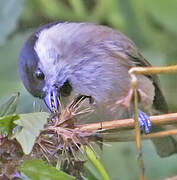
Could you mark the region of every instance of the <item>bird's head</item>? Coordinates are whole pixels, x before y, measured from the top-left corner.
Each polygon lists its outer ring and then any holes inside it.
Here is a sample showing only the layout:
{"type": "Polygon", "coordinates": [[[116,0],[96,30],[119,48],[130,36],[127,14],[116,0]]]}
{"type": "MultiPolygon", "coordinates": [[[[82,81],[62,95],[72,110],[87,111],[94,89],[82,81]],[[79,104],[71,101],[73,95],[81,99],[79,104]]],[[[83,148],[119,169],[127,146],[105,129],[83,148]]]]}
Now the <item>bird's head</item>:
{"type": "Polygon", "coordinates": [[[93,98],[96,103],[106,101],[113,96],[114,87],[119,84],[116,77],[120,76],[119,70],[120,66],[119,62],[114,60],[111,49],[114,49],[115,45],[113,44],[115,36],[114,31],[106,27],[88,23],[79,23],[65,22],[63,23],[50,24],[41,28],[34,33],[32,35],[27,41],[24,46],[21,53],[19,67],[20,65],[20,72],[21,78],[26,88],[32,95],[43,99],[50,110],[58,109],[58,97],[65,95],[65,96],[70,95],[72,88],[76,94],[89,96],[93,98]]]}
{"type": "Polygon", "coordinates": [[[65,95],[69,95],[72,89],[67,76],[68,72],[66,72],[66,64],[61,62],[61,54],[57,42],[52,38],[56,38],[50,36],[51,33],[48,34],[43,32],[48,30],[50,26],[45,26],[30,36],[23,48],[20,55],[19,67],[20,69],[20,75],[25,87],[33,96],[38,97],[44,100],[48,108],[53,112],[59,110],[59,106],[58,99],[60,94],[65,95]]]}

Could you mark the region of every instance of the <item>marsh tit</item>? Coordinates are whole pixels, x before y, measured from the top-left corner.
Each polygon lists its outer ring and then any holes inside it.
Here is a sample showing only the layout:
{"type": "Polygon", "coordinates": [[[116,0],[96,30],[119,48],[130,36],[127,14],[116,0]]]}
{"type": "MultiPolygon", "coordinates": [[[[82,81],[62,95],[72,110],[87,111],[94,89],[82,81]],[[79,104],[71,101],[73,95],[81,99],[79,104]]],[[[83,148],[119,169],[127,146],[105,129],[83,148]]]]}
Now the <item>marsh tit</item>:
{"type": "MultiPolygon", "coordinates": [[[[135,45],[130,39],[120,32],[106,26],[91,23],[59,22],[55,22],[42,27],[32,34],[26,42],[21,52],[19,64],[20,70],[20,75],[26,89],[34,96],[43,99],[50,111],[59,111],[58,96],[69,96],[73,91],[76,96],[84,96],[91,97],[97,106],[104,104],[106,109],[108,104],[112,104],[115,108],[117,104],[116,112],[123,108],[125,110],[133,107],[131,93],[131,83],[128,71],[133,67],[140,66],[151,66],[141,54],[135,45]],[[125,101],[130,102],[127,108],[125,106],[125,101]]],[[[159,81],[157,76],[150,76],[138,75],[139,111],[139,120],[141,128],[147,133],[150,133],[151,123],[150,118],[145,112],[150,112],[151,108],[162,112],[167,111],[167,105],[163,95],[159,86],[159,81]]],[[[172,138],[166,139],[159,144],[154,141],[154,143],[158,149],[162,149],[162,145],[167,142],[170,143],[170,147],[165,150],[159,150],[160,156],[167,156],[177,151],[172,138]]]]}

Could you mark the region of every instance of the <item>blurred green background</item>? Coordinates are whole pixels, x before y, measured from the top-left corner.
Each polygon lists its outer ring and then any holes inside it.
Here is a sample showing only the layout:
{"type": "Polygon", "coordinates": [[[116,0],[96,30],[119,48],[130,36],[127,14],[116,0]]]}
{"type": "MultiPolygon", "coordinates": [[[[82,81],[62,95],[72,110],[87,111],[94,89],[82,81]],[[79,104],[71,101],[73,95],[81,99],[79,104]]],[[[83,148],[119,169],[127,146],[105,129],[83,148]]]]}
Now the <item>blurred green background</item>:
{"type": "MultiPolygon", "coordinates": [[[[34,111],[33,106],[34,101],[40,104],[39,100],[34,99],[24,88],[20,80],[18,73],[18,61],[20,50],[28,36],[39,26],[56,20],[63,21],[89,21],[98,23],[108,25],[123,32],[133,40],[151,64],[160,66],[176,64],[177,60],[177,0],[0,0],[0,94],[1,102],[15,92],[21,92],[19,112],[30,112],[34,111]]],[[[135,143],[115,143],[104,146],[103,153],[100,155],[107,170],[113,180],[138,180],[138,170],[136,161],[137,153],[135,143]]],[[[168,158],[162,159],[157,156],[153,147],[150,141],[144,141],[143,146],[147,179],[164,179],[164,178],[177,175],[177,155],[168,158]]],[[[177,107],[176,98],[177,83],[176,80],[177,75],[173,74],[160,76],[162,87],[170,108],[170,111],[175,112],[177,107]]]]}

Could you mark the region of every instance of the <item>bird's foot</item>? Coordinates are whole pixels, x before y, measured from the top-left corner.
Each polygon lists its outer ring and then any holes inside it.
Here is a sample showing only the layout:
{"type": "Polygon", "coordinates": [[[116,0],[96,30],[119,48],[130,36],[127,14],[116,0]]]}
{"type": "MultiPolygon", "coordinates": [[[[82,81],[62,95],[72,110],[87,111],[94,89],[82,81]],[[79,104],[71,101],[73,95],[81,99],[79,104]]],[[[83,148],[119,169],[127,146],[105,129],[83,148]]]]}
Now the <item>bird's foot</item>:
{"type": "MultiPolygon", "coordinates": [[[[138,119],[140,127],[141,132],[146,134],[150,133],[151,128],[152,124],[149,116],[144,112],[138,109],[138,119]]],[[[122,106],[126,108],[130,108],[131,102],[132,104],[133,94],[133,89],[131,88],[128,93],[123,99],[116,101],[116,102],[112,108],[111,106],[111,109],[112,111],[119,107],[120,106],[122,106]]],[[[141,100],[142,101],[148,96],[142,91],[138,89],[138,96],[141,100]]]]}
{"type": "Polygon", "coordinates": [[[147,114],[140,110],[138,110],[138,119],[140,127],[141,132],[146,134],[150,133],[150,132],[152,125],[150,118],[147,114]]]}

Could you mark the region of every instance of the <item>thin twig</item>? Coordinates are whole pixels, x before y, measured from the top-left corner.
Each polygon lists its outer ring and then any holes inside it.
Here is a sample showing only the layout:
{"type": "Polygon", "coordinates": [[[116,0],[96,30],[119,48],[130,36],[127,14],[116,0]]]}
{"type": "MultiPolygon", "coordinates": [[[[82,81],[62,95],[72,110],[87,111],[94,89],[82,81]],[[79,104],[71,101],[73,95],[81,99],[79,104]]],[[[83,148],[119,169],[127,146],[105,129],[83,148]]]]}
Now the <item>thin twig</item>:
{"type": "MultiPolygon", "coordinates": [[[[103,137],[105,143],[106,142],[124,142],[135,141],[135,134],[129,133],[131,134],[122,135],[115,133],[117,134],[113,133],[103,133],[101,137],[103,137]]],[[[146,140],[156,138],[160,138],[164,137],[169,136],[177,135],[177,129],[170,129],[172,130],[167,130],[154,133],[146,134],[144,134],[140,137],[144,140],[146,140]]]]}
{"type": "Polygon", "coordinates": [[[134,67],[130,69],[130,73],[135,74],[142,74],[144,75],[157,74],[174,73],[176,73],[177,71],[177,65],[172,65],[174,66],[159,67],[134,67]]]}
{"type": "Polygon", "coordinates": [[[145,176],[145,169],[143,157],[142,146],[141,136],[140,127],[138,119],[138,87],[137,89],[138,85],[138,81],[136,76],[133,70],[134,70],[133,68],[129,70],[129,74],[131,79],[131,85],[133,89],[133,93],[134,97],[133,101],[134,105],[134,118],[135,124],[136,140],[136,144],[138,152],[138,157],[137,159],[141,175],[140,173],[140,180],[144,180],[146,179],[145,176]]]}

